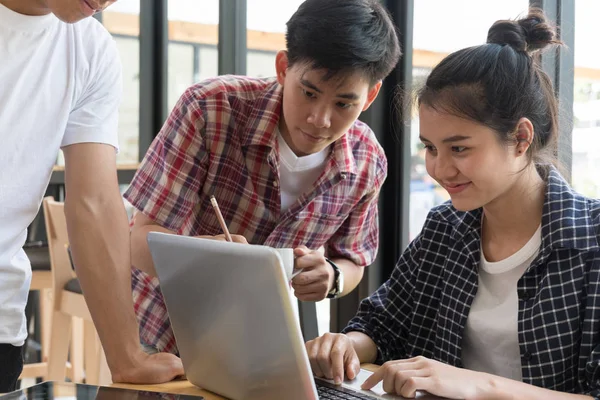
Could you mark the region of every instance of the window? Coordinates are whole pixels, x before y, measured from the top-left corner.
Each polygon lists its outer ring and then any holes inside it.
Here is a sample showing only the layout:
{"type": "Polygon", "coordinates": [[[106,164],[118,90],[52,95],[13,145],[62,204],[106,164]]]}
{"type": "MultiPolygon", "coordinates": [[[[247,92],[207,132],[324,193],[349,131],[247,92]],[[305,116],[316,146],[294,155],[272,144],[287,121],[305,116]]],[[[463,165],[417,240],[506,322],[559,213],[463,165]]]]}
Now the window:
{"type": "Polygon", "coordinates": [[[275,55],[280,50],[285,50],[286,46],[285,41],[286,23],[304,0],[291,0],[274,2],[273,0],[247,0],[247,75],[257,77],[268,77],[275,76],[275,55]],[[268,18],[265,18],[265,10],[269,10],[268,14],[268,18]]]}
{"type": "Polygon", "coordinates": [[[578,0],[575,4],[575,40],[574,57],[575,61],[574,80],[574,100],[573,109],[574,115],[572,139],[573,144],[572,163],[572,182],[575,189],[586,196],[600,198],[600,181],[597,176],[597,172],[600,168],[600,115],[600,54],[594,50],[596,45],[596,38],[600,37],[600,28],[593,17],[600,12],[600,3],[594,0],[578,0]]]}
{"type": "MultiPolygon", "coordinates": [[[[529,0],[508,0],[501,2],[491,2],[483,9],[478,0],[455,0],[450,2],[443,0],[420,0],[414,2],[413,83],[413,87],[420,87],[433,67],[448,54],[462,48],[485,43],[489,27],[498,19],[514,19],[525,15],[529,6],[529,0]]],[[[420,231],[430,208],[449,199],[447,192],[438,185],[427,173],[425,167],[425,153],[418,138],[419,134],[418,118],[414,117],[411,128],[411,162],[409,239],[412,240],[420,231]]]]}
{"type": "Polygon", "coordinates": [[[200,2],[196,0],[169,0],[168,5],[169,33],[168,66],[168,106],[170,111],[186,89],[201,80],[218,75],[218,53],[217,49],[218,37],[219,9],[219,0],[204,0],[200,2]]]}
{"type": "Polygon", "coordinates": [[[123,71],[123,98],[119,112],[119,142],[120,150],[117,156],[117,163],[122,164],[138,163],[139,151],[139,56],[139,22],[140,0],[120,0],[105,10],[101,16],[102,22],[114,38],[120,54],[123,71]]]}

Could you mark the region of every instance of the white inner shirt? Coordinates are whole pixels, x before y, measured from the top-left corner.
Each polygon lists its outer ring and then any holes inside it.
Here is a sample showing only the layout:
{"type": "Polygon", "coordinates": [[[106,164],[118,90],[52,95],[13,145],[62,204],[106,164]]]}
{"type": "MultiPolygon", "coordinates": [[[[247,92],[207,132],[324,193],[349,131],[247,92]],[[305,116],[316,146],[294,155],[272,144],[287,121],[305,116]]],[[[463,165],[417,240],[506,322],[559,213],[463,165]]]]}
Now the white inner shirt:
{"type": "Polygon", "coordinates": [[[278,129],[276,128],[279,148],[280,168],[281,213],[285,212],[291,205],[295,203],[300,196],[313,188],[315,182],[324,170],[329,151],[329,146],[319,152],[301,157],[298,157],[287,144],[278,129]]]}
{"type": "Polygon", "coordinates": [[[518,281],[538,254],[541,243],[541,224],[529,241],[518,251],[506,259],[496,262],[488,262],[485,258],[482,248],[480,262],[478,290],[469,313],[463,337],[462,352],[462,360],[464,367],[471,370],[484,372],[516,380],[522,381],[521,360],[518,337],[518,300],[517,287],[518,281]]]}

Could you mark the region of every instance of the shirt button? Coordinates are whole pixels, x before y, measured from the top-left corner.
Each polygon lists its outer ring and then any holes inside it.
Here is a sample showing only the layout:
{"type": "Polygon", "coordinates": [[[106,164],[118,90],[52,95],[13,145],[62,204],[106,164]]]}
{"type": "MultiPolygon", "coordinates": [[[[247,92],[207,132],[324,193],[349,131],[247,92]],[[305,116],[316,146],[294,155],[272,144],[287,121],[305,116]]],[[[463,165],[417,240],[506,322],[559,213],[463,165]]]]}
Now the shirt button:
{"type": "Polygon", "coordinates": [[[280,184],[276,181],[274,181],[273,184],[274,187],[278,187],[279,185],[280,184]]]}
{"type": "Polygon", "coordinates": [[[344,173],[342,173],[341,176],[342,179],[346,179],[347,175],[344,173]]]}
{"type": "Polygon", "coordinates": [[[533,357],[533,355],[528,351],[524,353],[522,357],[525,362],[530,362],[533,357]]]}

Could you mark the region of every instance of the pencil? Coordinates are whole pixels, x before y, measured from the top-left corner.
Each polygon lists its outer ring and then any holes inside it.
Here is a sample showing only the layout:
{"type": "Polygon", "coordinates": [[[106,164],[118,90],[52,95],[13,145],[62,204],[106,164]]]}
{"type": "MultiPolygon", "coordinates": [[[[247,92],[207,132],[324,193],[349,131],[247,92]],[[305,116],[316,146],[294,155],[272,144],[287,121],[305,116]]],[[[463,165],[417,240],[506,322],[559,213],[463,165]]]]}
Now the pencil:
{"type": "Polygon", "coordinates": [[[230,234],[226,224],[219,208],[216,198],[212,195],[211,194],[210,200],[213,208],[216,214],[218,220],[221,226],[222,230],[225,235],[227,241],[232,242],[232,238],[230,234]]]}

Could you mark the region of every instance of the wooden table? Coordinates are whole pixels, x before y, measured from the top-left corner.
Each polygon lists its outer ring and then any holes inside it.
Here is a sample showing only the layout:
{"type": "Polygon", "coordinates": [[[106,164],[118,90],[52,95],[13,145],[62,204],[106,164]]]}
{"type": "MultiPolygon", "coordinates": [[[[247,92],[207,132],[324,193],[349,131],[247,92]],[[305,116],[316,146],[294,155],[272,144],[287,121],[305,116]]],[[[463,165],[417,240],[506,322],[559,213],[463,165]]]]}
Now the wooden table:
{"type": "MultiPolygon", "coordinates": [[[[111,387],[131,389],[142,391],[146,391],[170,393],[191,395],[200,396],[204,396],[206,400],[228,400],[225,398],[199,388],[195,386],[186,380],[178,380],[161,384],[151,385],[121,384],[112,384],[111,387]]],[[[361,368],[372,371],[374,371],[380,366],[372,364],[362,364],[361,368]]]]}

